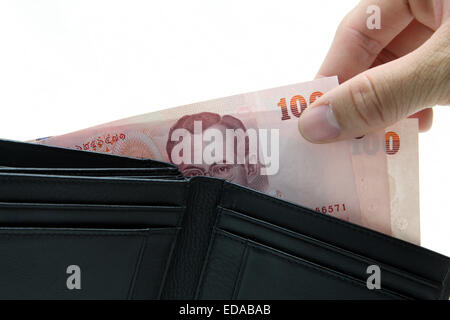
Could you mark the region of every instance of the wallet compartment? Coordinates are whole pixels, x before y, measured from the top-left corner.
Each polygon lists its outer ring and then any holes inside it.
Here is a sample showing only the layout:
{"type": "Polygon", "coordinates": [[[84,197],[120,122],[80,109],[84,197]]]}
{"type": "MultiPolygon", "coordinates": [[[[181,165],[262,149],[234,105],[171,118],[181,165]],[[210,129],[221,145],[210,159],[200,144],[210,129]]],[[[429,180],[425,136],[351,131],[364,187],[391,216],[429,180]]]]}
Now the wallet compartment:
{"type": "Polygon", "coordinates": [[[6,299],[155,299],[159,297],[167,265],[170,259],[178,228],[114,229],[54,228],[0,228],[0,298],[6,299]]]}
{"type": "Polygon", "coordinates": [[[167,227],[175,227],[180,226],[182,216],[184,212],[185,208],[181,206],[118,205],[96,204],[39,203],[14,203],[0,202],[0,227],[31,227],[102,228],[144,228],[167,227]]]}
{"type": "Polygon", "coordinates": [[[208,259],[208,264],[204,271],[204,277],[198,292],[200,299],[236,299],[243,300],[306,299],[406,299],[404,297],[384,289],[374,290],[369,290],[365,282],[350,276],[314,263],[308,260],[233,234],[219,229],[214,232],[214,241],[208,259]],[[239,257],[223,256],[222,252],[238,252],[239,257]],[[228,281],[228,290],[217,290],[218,283],[222,286],[228,281]],[[226,272],[230,272],[233,276],[220,277],[226,272]]]}
{"type": "Polygon", "coordinates": [[[440,287],[438,283],[417,276],[398,269],[390,265],[383,264],[368,257],[359,255],[296,232],[242,214],[225,208],[220,208],[219,217],[216,227],[250,241],[260,244],[264,247],[269,247],[291,256],[306,260],[312,263],[348,276],[365,283],[370,274],[367,273],[367,268],[372,265],[377,265],[381,271],[382,287],[398,294],[420,299],[430,298],[438,294],[440,287]],[[403,288],[409,289],[402,293],[403,288]]]}

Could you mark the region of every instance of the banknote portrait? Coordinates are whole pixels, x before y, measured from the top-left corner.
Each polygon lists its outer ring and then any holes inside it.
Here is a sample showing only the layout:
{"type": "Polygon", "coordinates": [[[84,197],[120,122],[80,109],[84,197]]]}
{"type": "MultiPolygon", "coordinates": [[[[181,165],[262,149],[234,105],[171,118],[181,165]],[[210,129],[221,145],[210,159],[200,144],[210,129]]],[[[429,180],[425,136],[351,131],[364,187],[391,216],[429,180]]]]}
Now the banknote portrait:
{"type": "MultiPolygon", "coordinates": [[[[181,172],[186,176],[208,176],[225,179],[229,181],[261,191],[265,191],[268,186],[268,177],[261,174],[261,165],[258,163],[250,163],[249,158],[249,150],[248,137],[245,135],[236,137],[233,139],[243,139],[243,141],[235,141],[233,153],[236,160],[238,152],[237,147],[242,142],[245,146],[245,164],[240,164],[235,161],[232,163],[226,161],[225,157],[220,161],[210,164],[204,162],[200,164],[196,163],[185,163],[177,164],[181,172]]],[[[166,149],[169,160],[173,163],[172,152],[175,146],[178,142],[173,137],[173,133],[178,129],[182,129],[187,130],[192,136],[194,133],[194,122],[201,122],[202,134],[207,134],[209,130],[218,130],[223,133],[224,141],[227,129],[247,131],[247,128],[241,120],[231,115],[220,115],[216,113],[204,112],[182,116],[170,129],[166,145],[166,149]]],[[[225,146],[226,142],[222,141],[221,145],[225,146]]],[[[225,155],[226,151],[221,154],[225,155]]]]}

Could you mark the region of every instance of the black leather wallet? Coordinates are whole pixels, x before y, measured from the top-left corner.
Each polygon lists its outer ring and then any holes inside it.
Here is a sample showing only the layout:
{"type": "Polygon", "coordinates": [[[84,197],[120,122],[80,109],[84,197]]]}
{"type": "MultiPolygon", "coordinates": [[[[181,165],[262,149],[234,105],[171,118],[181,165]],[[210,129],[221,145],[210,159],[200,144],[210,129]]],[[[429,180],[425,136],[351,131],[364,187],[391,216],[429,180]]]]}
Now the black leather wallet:
{"type": "Polygon", "coordinates": [[[0,145],[0,298],[7,299],[449,299],[449,258],[426,249],[252,190],[215,178],[204,177],[184,178],[174,165],[150,160],[143,160],[1,140],[0,145]],[[368,267],[374,265],[379,268],[380,288],[368,289],[368,267]]]}

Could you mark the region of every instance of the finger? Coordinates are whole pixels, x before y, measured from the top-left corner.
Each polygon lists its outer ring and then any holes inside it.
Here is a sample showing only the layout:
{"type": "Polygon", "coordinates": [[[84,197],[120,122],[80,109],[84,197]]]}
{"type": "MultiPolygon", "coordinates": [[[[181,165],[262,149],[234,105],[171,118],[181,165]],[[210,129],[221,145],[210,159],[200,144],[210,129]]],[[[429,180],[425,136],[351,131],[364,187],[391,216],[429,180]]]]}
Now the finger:
{"type": "MultiPolygon", "coordinates": [[[[389,62],[405,55],[416,49],[432,36],[434,30],[432,30],[415,19],[382,50],[375,60],[372,66],[373,67],[389,62]]],[[[433,120],[433,108],[426,108],[410,116],[410,118],[417,118],[418,120],[419,132],[426,132],[431,128],[433,120]]]]}
{"type": "Polygon", "coordinates": [[[413,18],[409,10],[408,4],[404,1],[394,0],[382,0],[378,1],[370,0],[363,0],[346,16],[339,26],[330,49],[318,73],[318,76],[329,76],[338,75],[339,80],[342,82],[367,69],[371,66],[375,59],[385,46],[393,40],[402,30],[406,28],[413,18]],[[368,17],[367,10],[370,5],[377,5],[380,9],[381,25],[381,29],[370,29],[366,26],[368,17]]]}
{"type": "Polygon", "coordinates": [[[395,37],[385,48],[394,53],[398,57],[403,56],[415,50],[425,43],[433,34],[435,31],[422,24],[415,19],[413,19],[410,24],[395,37]]]}
{"type": "Polygon", "coordinates": [[[450,7],[450,2],[446,0],[425,1],[421,0],[408,0],[410,10],[414,17],[420,22],[428,27],[433,30],[437,30],[443,21],[449,18],[448,16],[450,7]]]}
{"type": "Polygon", "coordinates": [[[373,63],[371,67],[377,66],[391,61],[403,56],[413,51],[419,47],[427,40],[431,37],[434,31],[414,19],[410,24],[387,45],[378,55],[373,63]]]}
{"type": "Polygon", "coordinates": [[[380,66],[367,70],[327,93],[314,102],[310,107],[305,110],[299,120],[299,130],[305,138],[313,142],[328,142],[357,137],[378,129],[384,128],[420,110],[425,106],[431,106],[445,102],[449,99],[450,85],[448,78],[450,71],[450,61],[448,53],[450,49],[450,22],[440,27],[425,44],[413,52],[403,57],[380,66]]]}
{"type": "Polygon", "coordinates": [[[429,130],[431,128],[433,120],[433,109],[429,108],[426,108],[408,117],[411,118],[417,118],[419,121],[419,131],[421,132],[425,132],[429,130]]]}

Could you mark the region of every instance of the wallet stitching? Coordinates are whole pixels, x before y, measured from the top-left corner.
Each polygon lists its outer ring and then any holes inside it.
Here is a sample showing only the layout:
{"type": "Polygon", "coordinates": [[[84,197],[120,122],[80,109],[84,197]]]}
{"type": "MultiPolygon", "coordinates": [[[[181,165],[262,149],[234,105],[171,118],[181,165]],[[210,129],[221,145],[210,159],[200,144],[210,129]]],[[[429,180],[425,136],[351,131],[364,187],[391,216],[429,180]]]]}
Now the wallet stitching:
{"type": "Polygon", "coordinates": [[[139,274],[140,268],[142,263],[145,250],[147,245],[148,239],[148,233],[147,235],[142,237],[143,238],[135,264],[134,270],[130,284],[129,291],[128,289],[127,299],[132,299],[134,294],[134,290],[136,281],[139,274]]]}
{"type": "MultiPolygon", "coordinates": [[[[210,255],[216,245],[215,243],[216,233],[217,232],[213,232],[211,236],[211,240],[208,249],[207,253],[205,257],[205,261],[200,275],[200,281],[197,287],[195,295],[195,297],[197,300],[199,296],[201,291],[203,290],[205,279],[210,260],[210,255]]],[[[213,227],[213,230],[215,230],[215,227],[213,227]]]]}
{"type": "MultiPolygon", "coordinates": [[[[382,263],[376,260],[330,244],[302,234],[279,226],[275,224],[269,225],[269,223],[262,221],[256,218],[249,217],[243,214],[227,208],[221,208],[223,215],[227,215],[238,219],[242,219],[250,223],[254,223],[273,232],[280,232],[285,235],[299,241],[306,242],[313,246],[324,250],[331,251],[349,258],[357,262],[364,264],[382,264],[384,265],[383,269],[397,276],[410,281],[417,282],[418,280],[416,276],[412,277],[404,274],[404,271],[394,266],[392,266],[386,263],[382,263]]],[[[441,287],[440,283],[433,280],[419,277],[419,280],[421,284],[433,289],[439,289],[441,287]]]]}
{"type": "Polygon", "coordinates": [[[182,220],[185,214],[187,209],[186,206],[183,205],[181,208],[182,208],[181,212],[181,214],[179,210],[177,213],[176,226],[178,227],[182,226],[182,220]]]}
{"type": "Polygon", "coordinates": [[[91,238],[114,237],[141,237],[148,234],[171,234],[174,228],[168,228],[161,230],[151,230],[145,231],[137,230],[139,231],[119,232],[116,233],[108,231],[103,232],[103,231],[96,232],[90,231],[82,232],[78,231],[62,230],[57,230],[57,229],[53,232],[45,231],[47,232],[27,231],[16,231],[13,229],[0,230],[0,237],[29,237],[34,236],[57,237],[82,237],[91,238]],[[57,233],[59,232],[70,232],[68,233],[57,233]]]}
{"type": "MultiPolygon", "coordinates": [[[[80,155],[83,153],[89,153],[89,157],[90,157],[96,160],[104,160],[108,161],[114,158],[110,155],[107,155],[90,151],[82,151],[74,150],[58,147],[52,147],[44,146],[39,144],[29,143],[25,146],[23,144],[11,141],[2,141],[2,143],[8,145],[4,148],[7,150],[12,149],[18,150],[22,150],[31,149],[35,153],[46,155],[52,154],[54,152],[59,152],[64,151],[65,154],[70,155],[80,155]],[[108,157],[112,157],[110,159],[106,160],[108,157]],[[44,148],[49,148],[45,151],[44,148]]],[[[171,167],[167,165],[169,164],[159,161],[151,160],[144,160],[121,157],[115,156],[120,159],[120,163],[125,163],[135,165],[138,163],[143,164],[145,168],[149,168],[151,164],[154,165],[158,168],[163,167],[171,167]]],[[[89,159],[85,159],[81,159],[84,161],[89,159]]]]}
{"type": "MultiPolygon", "coordinates": [[[[44,182],[56,184],[73,184],[96,183],[109,184],[116,185],[114,184],[137,185],[144,185],[149,183],[149,179],[119,179],[112,177],[93,177],[87,176],[79,177],[61,176],[29,175],[25,174],[17,175],[19,174],[14,175],[6,173],[0,173],[0,180],[13,180],[13,182],[35,182],[44,182]]],[[[178,181],[180,180],[170,180],[166,181],[158,180],[156,181],[151,181],[152,184],[157,185],[162,185],[169,186],[174,183],[181,184],[186,180],[178,181]]],[[[183,190],[186,189],[186,184],[182,184],[183,190]]]]}
{"type": "Polygon", "coordinates": [[[347,250],[327,243],[316,239],[312,237],[307,236],[295,231],[281,227],[273,223],[273,227],[270,226],[256,218],[251,219],[243,214],[228,208],[222,208],[223,214],[240,219],[242,219],[250,223],[254,223],[259,226],[268,229],[273,232],[280,232],[285,235],[292,237],[300,241],[304,241],[316,247],[327,250],[336,252],[343,255],[347,256],[352,259],[359,260],[365,263],[375,262],[375,260],[361,256],[359,257],[353,257],[358,255],[357,254],[347,250]],[[324,242],[322,243],[316,243],[318,242],[324,242]]]}
{"type": "MultiPolygon", "coordinates": [[[[395,239],[391,239],[375,233],[373,233],[368,230],[360,229],[356,226],[350,225],[336,218],[332,218],[322,214],[314,216],[318,218],[334,224],[338,224],[348,229],[356,231],[365,235],[379,239],[383,241],[389,242],[396,246],[403,247],[413,250],[421,254],[425,254],[431,257],[438,259],[443,262],[447,262],[447,258],[435,253],[427,251],[422,248],[417,248],[407,243],[399,242],[398,243],[395,239]]],[[[274,199],[267,195],[243,188],[241,188],[231,184],[227,184],[228,187],[237,190],[251,194],[253,194],[263,198],[271,202],[280,207],[284,207],[292,209],[295,209],[296,212],[303,215],[308,215],[312,213],[303,211],[303,208],[297,206],[297,205],[286,202],[278,202],[281,200],[274,199]]]]}
{"type": "Polygon", "coordinates": [[[27,234],[13,233],[9,234],[0,234],[0,237],[29,237],[34,236],[39,237],[37,236],[52,237],[77,237],[96,238],[100,238],[112,236],[121,237],[139,237],[143,235],[135,234],[82,234],[66,234],[44,233],[32,233],[28,235],[27,234]]]}
{"type": "MultiPolygon", "coordinates": [[[[241,240],[240,242],[246,242],[248,247],[252,247],[256,250],[260,250],[265,254],[272,254],[276,256],[281,259],[285,260],[291,264],[298,265],[311,269],[324,275],[330,278],[337,279],[347,282],[353,286],[360,288],[365,286],[355,280],[345,277],[345,275],[340,275],[325,269],[311,265],[308,261],[296,261],[302,258],[296,258],[288,256],[282,252],[278,252],[274,250],[269,247],[263,247],[257,243],[250,240],[244,241],[241,240]]],[[[399,297],[405,299],[406,297],[399,295],[395,293],[388,292],[384,289],[379,289],[372,292],[379,294],[392,297],[392,296],[399,297]]],[[[223,231],[219,234],[230,239],[237,240],[232,238],[234,237],[223,231]]]]}
{"type": "Polygon", "coordinates": [[[179,232],[181,228],[179,226],[176,230],[175,236],[172,240],[172,242],[170,248],[169,254],[164,265],[164,271],[163,273],[161,282],[159,287],[157,296],[156,300],[161,300],[161,297],[163,293],[167,279],[167,276],[169,272],[170,267],[175,255],[175,250],[176,242],[178,241],[180,232],[179,232]]]}
{"type": "Polygon", "coordinates": [[[232,300],[236,300],[239,294],[241,286],[243,275],[245,272],[247,264],[249,251],[249,244],[247,240],[246,242],[242,244],[245,246],[243,252],[241,256],[240,262],[238,270],[238,274],[234,285],[233,291],[232,300]]]}
{"type": "Polygon", "coordinates": [[[245,247],[241,255],[240,263],[238,267],[238,272],[237,277],[234,284],[232,292],[232,300],[235,299],[237,287],[237,286],[239,282],[239,289],[240,287],[240,279],[238,278],[242,278],[242,274],[241,276],[242,271],[244,255],[245,255],[245,261],[247,253],[248,249],[247,242],[248,241],[241,239],[235,237],[227,236],[223,230],[216,228],[214,228],[213,236],[216,237],[223,237],[227,240],[230,240],[234,242],[238,242],[241,245],[245,245],[245,247]]]}
{"type": "Polygon", "coordinates": [[[74,209],[105,210],[133,210],[140,211],[138,210],[147,211],[172,211],[178,213],[184,209],[185,207],[181,205],[170,205],[166,206],[162,205],[133,205],[111,204],[101,204],[79,203],[55,203],[23,202],[8,202],[0,201],[0,209],[6,208],[7,209],[34,209],[38,208],[47,209],[74,209]]]}
{"type": "Polygon", "coordinates": [[[440,299],[444,299],[447,300],[448,298],[448,294],[450,283],[450,270],[448,269],[447,268],[447,272],[442,282],[442,290],[440,295],[440,299]]]}
{"type": "Polygon", "coordinates": [[[159,178],[162,176],[170,177],[171,178],[178,175],[172,175],[171,172],[164,172],[157,174],[155,173],[147,176],[145,172],[123,171],[113,171],[115,170],[107,171],[100,171],[94,170],[86,172],[67,171],[61,170],[36,170],[36,172],[23,170],[0,170],[0,173],[13,174],[39,175],[55,175],[69,177],[73,176],[76,177],[109,178],[113,178],[119,176],[131,177],[132,178],[136,176],[142,176],[148,178],[152,177],[159,178]]]}
{"type": "MultiPolygon", "coordinates": [[[[62,184],[76,184],[80,185],[100,183],[105,184],[114,185],[119,184],[126,185],[139,186],[149,184],[150,180],[122,180],[111,178],[100,178],[84,177],[81,179],[76,179],[72,177],[60,177],[56,176],[51,178],[50,180],[42,177],[39,178],[35,176],[21,176],[5,174],[0,173],[0,180],[6,180],[6,182],[10,181],[22,183],[36,182],[50,183],[55,185],[62,184]]],[[[150,181],[154,185],[159,185],[171,187],[169,186],[173,183],[178,184],[182,184],[181,186],[183,194],[186,194],[186,190],[188,186],[185,182],[187,180],[176,180],[164,181],[158,180],[160,181],[150,181]]]]}

